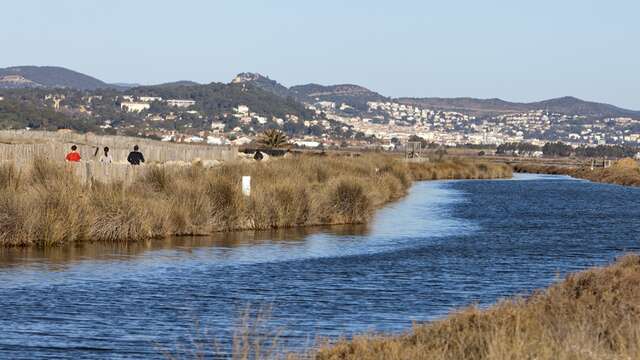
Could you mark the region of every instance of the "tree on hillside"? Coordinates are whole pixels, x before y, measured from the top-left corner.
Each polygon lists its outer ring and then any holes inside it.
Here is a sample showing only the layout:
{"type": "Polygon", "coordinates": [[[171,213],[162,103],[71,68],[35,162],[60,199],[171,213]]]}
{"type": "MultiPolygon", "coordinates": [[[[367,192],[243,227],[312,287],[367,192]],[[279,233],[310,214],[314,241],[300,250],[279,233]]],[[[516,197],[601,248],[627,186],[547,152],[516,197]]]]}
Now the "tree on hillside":
{"type": "Polygon", "coordinates": [[[285,146],[288,142],[288,138],[282,131],[275,129],[268,129],[263,132],[260,136],[258,140],[258,144],[265,147],[270,148],[280,148],[285,146]]]}
{"type": "Polygon", "coordinates": [[[569,156],[573,153],[573,146],[560,142],[549,142],[544,145],[542,149],[544,156],[562,156],[564,157],[569,156]]]}

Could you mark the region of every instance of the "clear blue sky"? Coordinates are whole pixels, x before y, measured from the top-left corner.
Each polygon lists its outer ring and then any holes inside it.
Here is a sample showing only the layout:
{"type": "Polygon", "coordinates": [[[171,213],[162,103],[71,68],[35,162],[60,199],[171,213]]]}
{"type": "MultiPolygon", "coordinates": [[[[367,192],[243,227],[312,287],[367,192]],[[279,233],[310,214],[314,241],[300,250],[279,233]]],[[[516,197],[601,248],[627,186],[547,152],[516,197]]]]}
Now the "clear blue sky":
{"type": "Polygon", "coordinates": [[[288,86],[303,83],[357,83],[389,96],[468,96],[486,98],[497,97],[514,101],[531,101],[568,95],[640,110],[640,1],[543,0],[531,1],[421,1],[327,0],[319,1],[289,0],[145,1],[43,1],[22,0],[3,2],[0,12],[0,67],[31,64],[64,66],[112,82],[134,82],[148,84],[186,79],[201,82],[228,82],[237,73],[245,71],[260,72],[288,86]]]}

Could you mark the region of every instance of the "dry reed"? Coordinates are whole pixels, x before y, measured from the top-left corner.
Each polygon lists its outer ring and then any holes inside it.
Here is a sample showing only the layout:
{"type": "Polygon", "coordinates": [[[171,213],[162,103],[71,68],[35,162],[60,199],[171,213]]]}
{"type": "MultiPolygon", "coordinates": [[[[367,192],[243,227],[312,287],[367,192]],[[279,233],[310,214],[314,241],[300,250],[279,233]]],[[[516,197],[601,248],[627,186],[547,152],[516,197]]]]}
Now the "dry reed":
{"type": "Polygon", "coordinates": [[[456,312],[441,320],[423,324],[416,324],[409,333],[397,336],[373,335],[356,336],[351,340],[324,345],[317,349],[313,357],[319,360],[348,359],[514,359],[640,359],[640,255],[627,255],[613,265],[603,268],[596,268],[570,275],[564,280],[527,298],[515,298],[504,300],[486,310],[471,307],[456,312]]]}
{"type": "Polygon", "coordinates": [[[508,167],[495,164],[456,161],[410,164],[392,156],[370,155],[356,158],[303,156],[256,163],[230,163],[208,169],[201,166],[174,167],[162,166],[147,166],[139,178],[132,183],[82,183],[68,167],[43,158],[35,158],[23,172],[10,165],[0,166],[0,246],[45,246],[82,241],[126,242],[172,235],[205,235],[220,231],[283,228],[315,225],[365,223],[375,209],[406,194],[413,180],[432,179],[460,179],[509,177],[511,173],[508,167]],[[241,194],[240,180],[245,174],[252,177],[252,189],[250,198],[241,194]]]}
{"type": "Polygon", "coordinates": [[[636,161],[629,158],[625,158],[616,162],[611,166],[607,168],[573,167],[565,167],[525,164],[514,165],[514,172],[561,175],[568,175],[573,177],[580,178],[596,182],[609,183],[627,186],[640,186],[640,167],[636,161]]]}

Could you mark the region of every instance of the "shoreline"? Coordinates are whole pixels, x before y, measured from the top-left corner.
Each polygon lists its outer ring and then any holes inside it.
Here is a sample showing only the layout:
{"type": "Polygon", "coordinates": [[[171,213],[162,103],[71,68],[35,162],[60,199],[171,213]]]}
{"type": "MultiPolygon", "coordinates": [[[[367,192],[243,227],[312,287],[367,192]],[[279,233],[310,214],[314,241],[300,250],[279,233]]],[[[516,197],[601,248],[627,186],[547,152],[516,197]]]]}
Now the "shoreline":
{"type": "MultiPolygon", "coordinates": [[[[352,339],[322,344],[311,351],[312,357],[319,360],[332,359],[379,359],[383,358],[410,359],[454,358],[459,359],[515,359],[636,358],[640,353],[640,349],[637,345],[637,324],[640,319],[637,284],[640,277],[640,254],[627,254],[604,266],[598,266],[572,273],[545,288],[539,289],[527,296],[514,296],[503,299],[484,309],[472,305],[456,310],[437,320],[414,324],[412,329],[400,334],[386,334],[356,335],[352,339]]],[[[295,358],[306,358],[296,353],[295,358]]]]}
{"type": "Polygon", "coordinates": [[[303,156],[286,159],[276,159],[263,163],[231,163],[208,169],[196,166],[176,168],[147,167],[141,176],[131,184],[115,183],[101,183],[83,184],[57,164],[35,159],[27,170],[4,165],[0,170],[0,247],[47,247],[80,242],[128,242],[177,236],[205,236],[233,231],[269,230],[321,226],[362,224],[368,221],[374,211],[405,196],[414,181],[437,180],[510,178],[512,170],[505,165],[459,159],[416,163],[384,155],[368,155],[356,158],[320,157],[303,156]],[[251,197],[242,195],[240,181],[245,174],[252,177],[251,197]]]}
{"type": "Polygon", "coordinates": [[[557,175],[567,175],[576,178],[595,182],[613,184],[625,186],[640,186],[640,166],[635,160],[628,158],[624,158],[614,163],[609,168],[596,168],[592,169],[588,167],[567,167],[531,164],[521,164],[513,165],[513,171],[516,173],[527,173],[557,175]]]}

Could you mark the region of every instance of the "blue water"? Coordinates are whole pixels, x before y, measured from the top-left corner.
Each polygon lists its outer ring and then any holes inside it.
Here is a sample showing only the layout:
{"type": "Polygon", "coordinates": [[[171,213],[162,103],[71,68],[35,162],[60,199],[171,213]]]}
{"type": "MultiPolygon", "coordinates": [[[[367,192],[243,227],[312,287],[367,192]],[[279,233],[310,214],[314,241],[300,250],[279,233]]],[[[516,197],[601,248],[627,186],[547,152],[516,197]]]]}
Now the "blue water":
{"type": "Polygon", "coordinates": [[[56,358],[163,358],[161,351],[191,346],[195,338],[215,338],[224,352],[243,309],[270,308],[268,326],[279,330],[288,347],[308,346],[316,336],[331,337],[371,331],[398,332],[410,328],[411,322],[439,318],[451,310],[471,304],[486,306],[505,296],[526,293],[549,284],[565,273],[612,261],[617,255],[640,249],[640,189],[594,183],[557,176],[517,175],[513,180],[428,182],[415,184],[408,197],[377,212],[370,226],[304,229],[267,233],[222,234],[212,238],[172,239],[129,245],[88,245],[49,250],[17,249],[0,251],[0,358],[25,359],[56,358]]]}

